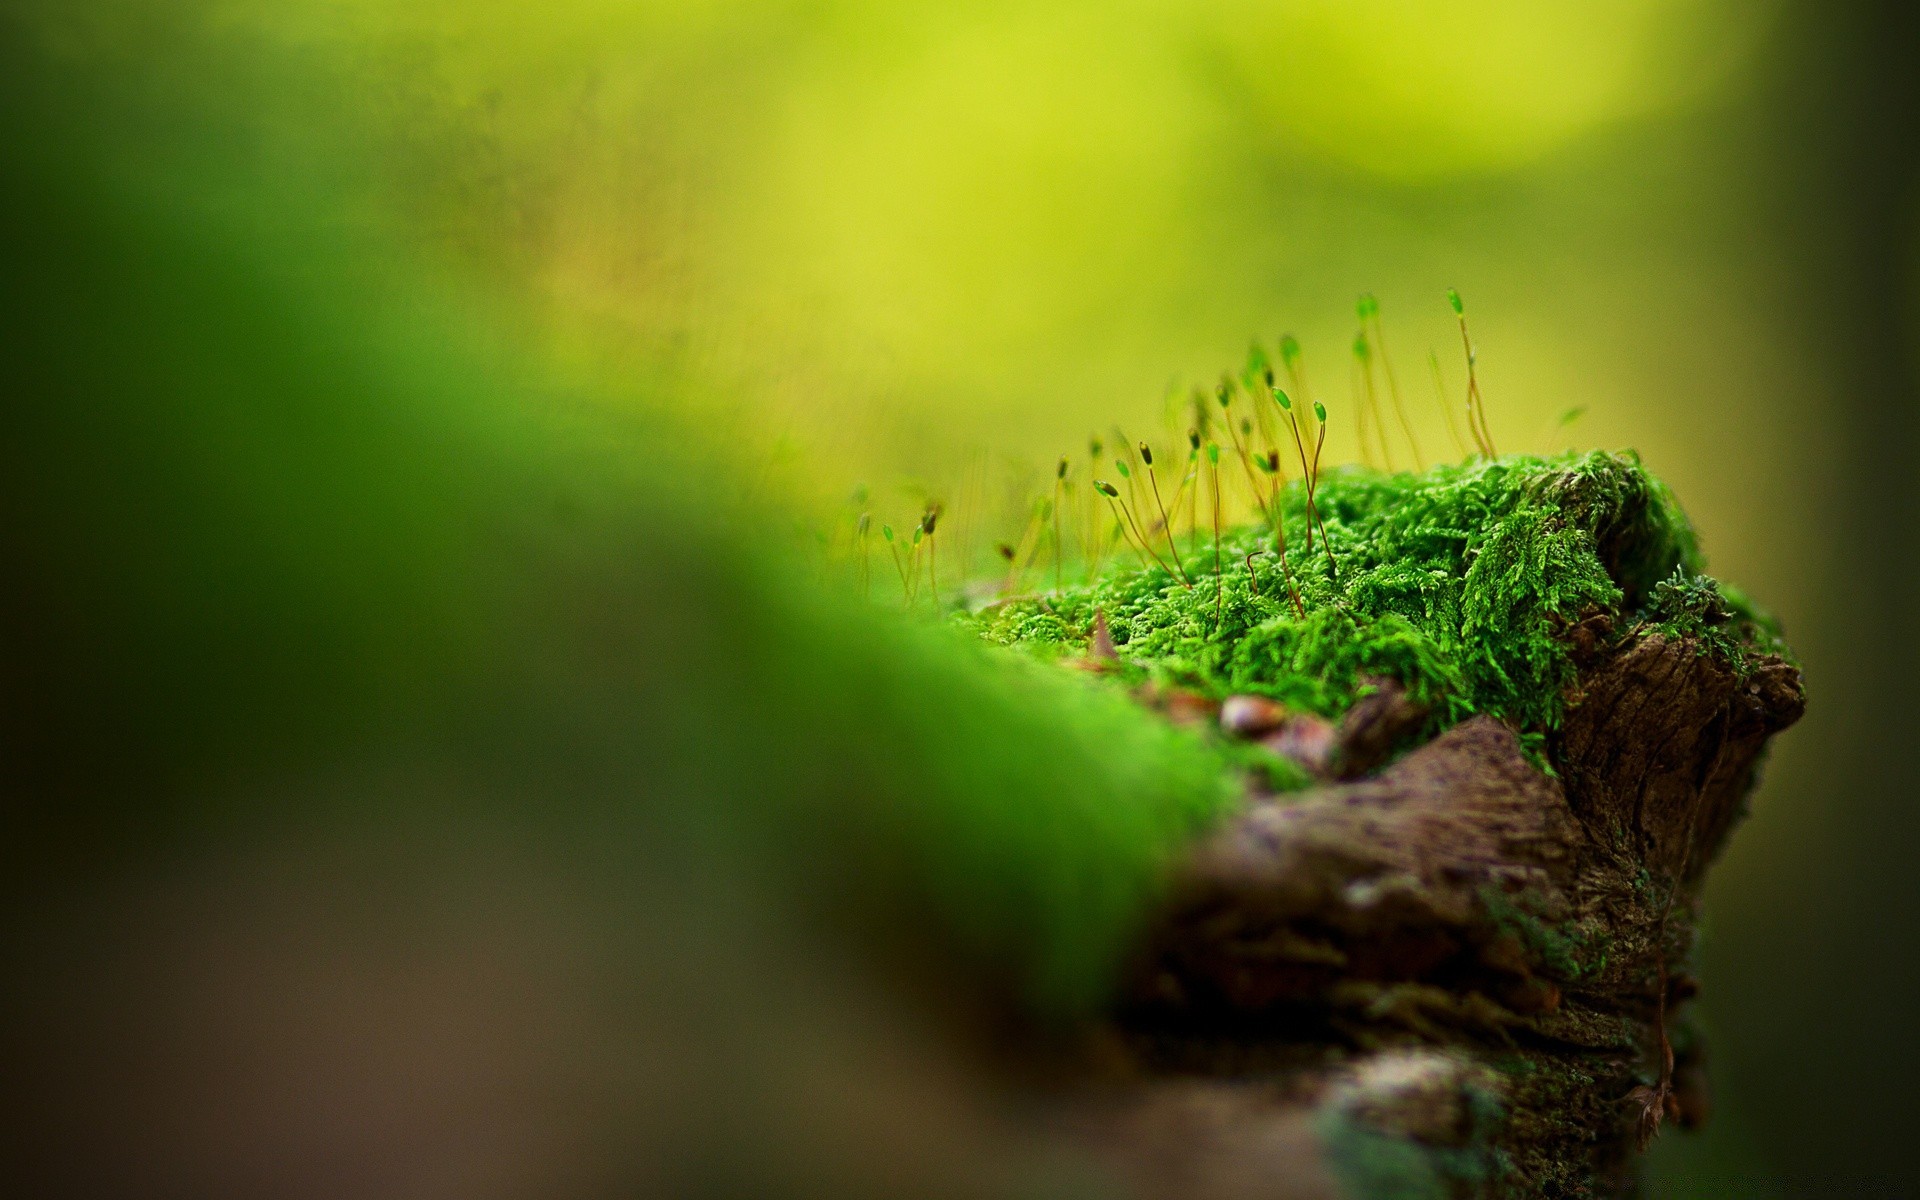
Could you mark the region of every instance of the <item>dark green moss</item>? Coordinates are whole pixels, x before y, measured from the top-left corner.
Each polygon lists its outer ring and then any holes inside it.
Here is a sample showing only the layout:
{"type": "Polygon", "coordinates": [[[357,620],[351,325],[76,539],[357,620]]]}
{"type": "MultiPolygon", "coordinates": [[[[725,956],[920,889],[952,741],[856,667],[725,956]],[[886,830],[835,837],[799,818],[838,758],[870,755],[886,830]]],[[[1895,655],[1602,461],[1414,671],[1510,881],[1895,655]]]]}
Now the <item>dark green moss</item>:
{"type": "Polygon", "coordinates": [[[1565,982],[1576,982],[1603,969],[1606,961],[1604,938],[1591,935],[1571,922],[1549,923],[1525,908],[1523,896],[1510,896],[1495,886],[1481,890],[1481,901],[1488,916],[1502,929],[1515,935],[1527,949],[1532,960],[1541,964],[1551,975],[1565,982]]]}

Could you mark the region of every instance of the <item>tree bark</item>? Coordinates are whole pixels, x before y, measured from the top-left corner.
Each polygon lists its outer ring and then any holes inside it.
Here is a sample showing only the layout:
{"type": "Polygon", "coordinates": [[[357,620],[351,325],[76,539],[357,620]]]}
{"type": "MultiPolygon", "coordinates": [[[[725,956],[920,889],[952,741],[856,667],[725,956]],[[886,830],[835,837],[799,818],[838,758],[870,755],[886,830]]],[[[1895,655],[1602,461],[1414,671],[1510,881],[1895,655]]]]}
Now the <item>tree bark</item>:
{"type": "Polygon", "coordinates": [[[1528,759],[1515,732],[1487,716],[1465,721],[1371,777],[1406,703],[1389,687],[1342,722],[1324,786],[1293,796],[1256,795],[1184,862],[1132,981],[1116,1030],[1126,1051],[1120,1080],[1083,1112],[1079,1128],[1155,1196],[1190,1198],[1358,1196],[1627,1195],[1636,1191],[1636,1150],[1669,1122],[1691,1127],[1707,1117],[1702,1047],[1685,1014],[1698,986],[1689,966],[1701,880],[1741,813],[1769,737],[1800,717],[1804,704],[1798,669],[1777,658],[1760,659],[1743,675],[1695,642],[1640,629],[1615,637],[1602,616],[1575,632],[1585,650],[1562,724],[1545,746],[1551,773],[1528,759]]]}

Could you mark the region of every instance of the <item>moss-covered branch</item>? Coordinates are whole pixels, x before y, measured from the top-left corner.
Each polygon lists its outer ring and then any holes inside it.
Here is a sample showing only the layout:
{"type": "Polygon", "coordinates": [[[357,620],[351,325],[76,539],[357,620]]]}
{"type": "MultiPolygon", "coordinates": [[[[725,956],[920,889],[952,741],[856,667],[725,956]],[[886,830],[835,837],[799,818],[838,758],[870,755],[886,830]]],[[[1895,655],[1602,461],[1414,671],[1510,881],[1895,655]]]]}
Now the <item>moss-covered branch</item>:
{"type": "MultiPolygon", "coordinates": [[[[971,619],[983,634],[1057,658],[1098,618],[1117,645],[1103,674],[1173,716],[1215,718],[1223,742],[1251,740],[1298,767],[1289,787],[1254,773],[1244,809],[1190,855],[1116,1015],[1139,1071],[1108,1149],[1176,1196],[1240,1195],[1265,1173],[1273,1196],[1623,1195],[1634,1187],[1634,1148],[1669,1121],[1692,1125],[1707,1113],[1698,1037],[1684,1021],[1698,884],[1738,815],[1767,739],[1801,713],[1800,678],[1769,621],[1705,576],[1685,517],[1630,454],[1477,461],[1413,476],[1347,471],[1320,485],[1333,563],[1295,562],[1305,612],[1277,595],[1262,528],[1237,531],[1221,607],[1151,571],[1117,573],[1079,590],[1003,604],[971,619]],[[1190,1128],[1193,1088],[1206,1088],[1214,1119],[1203,1132],[1190,1128]],[[1294,1149],[1284,1170],[1255,1152],[1276,1140],[1294,1149]]],[[[1296,490],[1283,518],[1305,529],[1304,499],[1296,490]]]]}

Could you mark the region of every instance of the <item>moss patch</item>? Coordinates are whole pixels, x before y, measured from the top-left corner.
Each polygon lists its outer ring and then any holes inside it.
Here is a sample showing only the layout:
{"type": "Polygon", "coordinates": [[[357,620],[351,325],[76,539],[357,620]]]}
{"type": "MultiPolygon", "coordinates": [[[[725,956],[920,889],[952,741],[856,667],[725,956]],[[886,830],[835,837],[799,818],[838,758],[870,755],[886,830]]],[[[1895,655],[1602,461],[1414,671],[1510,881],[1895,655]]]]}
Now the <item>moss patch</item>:
{"type": "Polygon", "coordinates": [[[1394,678],[1431,711],[1429,734],[1480,712],[1512,724],[1536,751],[1561,718],[1564,691],[1575,671],[1573,628],[1599,614],[1609,637],[1651,622],[1744,666],[1760,651],[1779,651],[1777,631],[1743,598],[1705,578],[1694,532],[1669,491],[1632,454],[1590,453],[1550,457],[1514,456],[1397,475],[1346,466],[1322,478],[1315,500],[1326,533],[1309,544],[1308,497],[1297,480],[1284,491],[1279,508],[1288,551],[1283,568],[1271,523],[1244,526],[1223,535],[1217,577],[1210,532],[1199,531],[1191,589],[1162,568],[1117,568],[1083,585],[999,603],[962,618],[988,640],[1051,657],[1080,652],[1090,637],[1096,611],[1105,615],[1122,661],[1112,676],[1130,684],[1153,680],[1214,696],[1251,692],[1333,719],[1353,704],[1369,675],[1394,678]],[[1288,575],[1301,600],[1297,612],[1288,594],[1288,575]]]}

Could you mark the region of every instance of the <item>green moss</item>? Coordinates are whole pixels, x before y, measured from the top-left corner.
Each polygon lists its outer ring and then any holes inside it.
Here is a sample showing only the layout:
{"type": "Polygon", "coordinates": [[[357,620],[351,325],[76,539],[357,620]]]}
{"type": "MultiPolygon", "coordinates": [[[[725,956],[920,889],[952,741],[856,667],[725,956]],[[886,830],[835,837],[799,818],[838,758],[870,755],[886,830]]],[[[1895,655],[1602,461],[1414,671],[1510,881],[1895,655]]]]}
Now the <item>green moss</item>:
{"type": "MultiPolygon", "coordinates": [[[[0,384],[23,401],[0,450],[15,624],[36,633],[10,649],[5,682],[33,684],[14,742],[8,847],[24,864],[150,853],[161,864],[246,844],[508,846],[585,895],[653,898],[642,918],[719,955],[754,955],[759,943],[717,946],[736,897],[764,897],[771,947],[827,909],[1004,990],[1042,1015],[1077,1014],[1103,1003],[1168,861],[1237,795],[1219,754],[1106,689],[943,629],[886,616],[829,589],[767,529],[771,506],[746,494],[672,414],[692,406],[685,378],[563,373],[408,271],[409,258],[350,220],[351,198],[265,168],[251,130],[108,75],[0,38],[0,323],[10,340],[0,384]],[[201,156],[243,146],[226,168],[201,156]]],[[[141,59],[221,79],[226,54],[185,35],[141,59]]],[[[1038,613],[1019,632],[1034,647],[1061,630],[1038,613]]]]}
{"type": "MultiPolygon", "coordinates": [[[[1481,712],[1511,723],[1536,751],[1561,717],[1564,690],[1575,672],[1568,629],[1593,613],[1610,614],[1617,633],[1647,620],[1700,639],[1702,649],[1744,663],[1758,650],[1775,650],[1778,638],[1749,604],[1705,579],[1694,533],[1669,491],[1630,454],[1591,453],[1548,457],[1516,456],[1391,475],[1356,467],[1340,468],[1322,480],[1316,497],[1327,535],[1308,552],[1309,522],[1304,488],[1296,480],[1282,496],[1290,570],[1304,611],[1291,607],[1270,523],[1237,528],[1222,540],[1223,575],[1197,571],[1192,589],[1162,569],[1116,569],[1087,584],[1001,604],[965,618],[986,639],[1051,655],[1086,644],[1096,611],[1104,613],[1122,658],[1121,680],[1160,678],[1215,696],[1249,691],[1334,719],[1354,702],[1367,675],[1393,677],[1433,710],[1430,732],[1481,712]]],[[[1203,530],[1198,560],[1209,567],[1213,558],[1203,530]]]]}
{"type": "Polygon", "coordinates": [[[1568,982],[1576,982],[1598,972],[1605,963],[1604,939],[1595,939],[1570,922],[1550,923],[1525,909],[1520,899],[1509,895],[1495,886],[1481,889],[1481,899],[1485,911],[1498,927],[1517,936],[1533,958],[1555,977],[1568,982]]]}
{"type": "Polygon", "coordinates": [[[1468,1130],[1460,1145],[1433,1145],[1370,1127],[1337,1107],[1324,1111],[1316,1122],[1316,1132],[1326,1150],[1327,1160],[1348,1200],[1438,1200],[1464,1194],[1481,1194],[1513,1173],[1508,1157],[1491,1142],[1506,1119],[1506,1109],[1496,1094],[1471,1084],[1464,1089],[1468,1130]]]}
{"type": "Polygon", "coordinates": [[[1656,584],[1643,618],[1670,638],[1693,640],[1700,653],[1717,655],[1744,675],[1759,651],[1793,660],[1775,619],[1757,608],[1739,591],[1678,566],[1672,575],[1656,584]]]}

